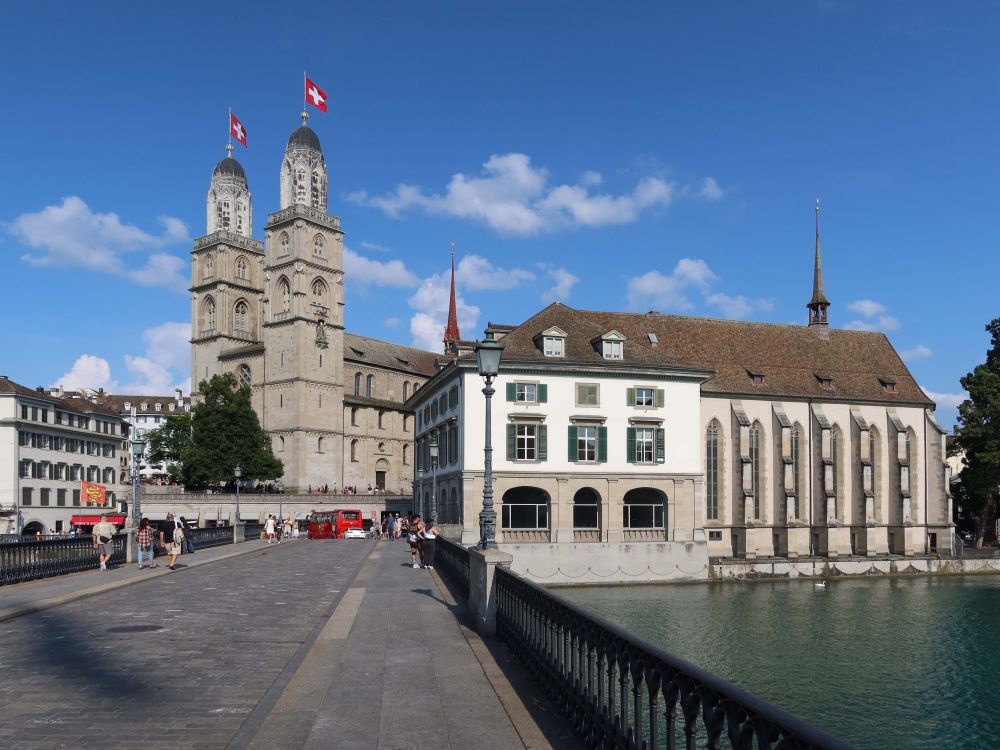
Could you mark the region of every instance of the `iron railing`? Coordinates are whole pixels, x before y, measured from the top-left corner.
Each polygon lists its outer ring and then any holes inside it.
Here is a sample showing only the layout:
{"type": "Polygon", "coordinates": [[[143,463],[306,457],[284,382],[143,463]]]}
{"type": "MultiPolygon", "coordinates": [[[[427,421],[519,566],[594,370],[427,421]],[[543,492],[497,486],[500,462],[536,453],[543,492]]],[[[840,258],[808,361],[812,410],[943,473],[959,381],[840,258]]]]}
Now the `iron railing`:
{"type": "Polygon", "coordinates": [[[470,586],[469,575],[470,568],[469,553],[468,549],[439,535],[436,540],[435,563],[456,582],[465,599],[468,599],[470,586]]]}
{"type": "Polygon", "coordinates": [[[244,528],[244,541],[252,541],[260,538],[260,535],[264,527],[263,524],[253,522],[255,523],[245,523],[244,528]]]}
{"type": "Polygon", "coordinates": [[[718,750],[726,739],[728,748],[771,750],[846,750],[850,746],[716,676],[674,656],[594,614],[499,566],[495,578],[497,589],[497,633],[547,691],[575,731],[589,747],[654,750],[676,748],[679,729],[686,750],[702,747],[718,750]]]}
{"type": "Polygon", "coordinates": [[[234,527],[230,526],[224,526],[212,528],[192,528],[186,532],[191,535],[195,550],[203,548],[232,544],[234,540],[234,527]]]}
{"type": "MultiPolygon", "coordinates": [[[[94,548],[90,535],[82,537],[17,541],[0,544],[0,585],[23,582],[41,578],[95,569],[99,567],[98,550],[94,548]]],[[[125,563],[128,534],[117,534],[112,541],[112,553],[109,563],[113,565],[125,563]]]]}

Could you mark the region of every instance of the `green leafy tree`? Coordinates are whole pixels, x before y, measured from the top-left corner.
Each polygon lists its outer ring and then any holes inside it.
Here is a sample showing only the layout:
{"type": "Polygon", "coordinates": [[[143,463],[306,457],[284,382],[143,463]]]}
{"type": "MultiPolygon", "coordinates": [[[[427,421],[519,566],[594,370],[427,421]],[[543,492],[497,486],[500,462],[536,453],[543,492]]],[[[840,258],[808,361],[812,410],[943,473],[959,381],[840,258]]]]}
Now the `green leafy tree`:
{"type": "Polygon", "coordinates": [[[958,425],[955,443],[957,448],[965,453],[966,466],[961,473],[961,480],[956,492],[958,502],[977,520],[977,544],[981,544],[986,533],[991,541],[995,536],[994,528],[1000,497],[1000,317],[985,326],[991,337],[991,346],[987,353],[985,362],[961,379],[961,384],[970,396],[959,407],[958,425]]]}
{"type": "Polygon", "coordinates": [[[147,461],[154,464],[167,461],[168,473],[171,481],[183,481],[182,469],[187,451],[191,445],[192,419],[190,413],[168,414],[163,424],[155,430],[148,433],[148,446],[146,454],[147,461]]]}
{"type": "Polygon", "coordinates": [[[268,436],[262,429],[252,405],[249,387],[237,387],[233,374],[215,375],[198,386],[203,400],[195,406],[190,415],[174,415],[150,437],[150,461],[166,460],[179,462],[179,477],[187,489],[195,489],[232,480],[234,467],[241,466],[243,479],[251,480],[279,478],[283,473],[283,465],[273,454],[268,436]]]}

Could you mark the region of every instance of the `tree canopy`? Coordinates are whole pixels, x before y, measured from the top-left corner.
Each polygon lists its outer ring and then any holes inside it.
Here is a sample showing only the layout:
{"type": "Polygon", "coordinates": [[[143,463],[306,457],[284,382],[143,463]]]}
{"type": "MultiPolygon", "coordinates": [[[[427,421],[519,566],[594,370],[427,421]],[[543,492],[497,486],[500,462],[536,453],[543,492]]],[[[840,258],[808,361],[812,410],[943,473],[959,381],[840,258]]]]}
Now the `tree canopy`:
{"type": "Polygon", "coordinates": [[[189,490],[234,479],[233,469],[238,465],[242,470],[242,478],[251,480],[280,478],[284,467],[272,452],[268,436],[262,429],[252,405],[249,386],[237,387],[234,375],[226,373],[201,382],[199,388],[202,398],[189,415],[170,415],[163,426],[150,434],[150,452],[146,455],[151,462],[167,461],[178,463],[177,477],[189,490]]]}
{"type": "Polygon", "coordinates": [[[961,384],[968,393],[968,398],[959,407],[958,424],[955,441],[957,448],[964,452],[966,465],[961,474],[961,480],[956,489],[957,499],[966,511],[976,518],[980,540],[997,516],[998,494],[1000,490],[1000,317],[985,326],[992,342],[985,361],[961,379],[961,384]]]}

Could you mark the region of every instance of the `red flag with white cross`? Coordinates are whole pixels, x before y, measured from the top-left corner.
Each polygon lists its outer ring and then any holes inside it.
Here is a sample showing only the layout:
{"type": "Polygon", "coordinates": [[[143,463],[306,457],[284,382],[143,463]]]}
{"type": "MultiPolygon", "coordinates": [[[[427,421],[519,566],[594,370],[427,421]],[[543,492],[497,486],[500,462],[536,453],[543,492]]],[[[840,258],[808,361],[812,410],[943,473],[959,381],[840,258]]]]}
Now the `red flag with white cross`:
{"type": "Polygon", "coordinates": [[[245,147],[247,147],[247,133],[245,127],[237,117],[230,112],[230,134],[245,147]]]}
{"type": "Polygon", "coordinates": [[[327,97],[326,92],[312,81],[306,75],[305,80],[305,97],[306,101],[323,112],[328,112],[327,97]]]}

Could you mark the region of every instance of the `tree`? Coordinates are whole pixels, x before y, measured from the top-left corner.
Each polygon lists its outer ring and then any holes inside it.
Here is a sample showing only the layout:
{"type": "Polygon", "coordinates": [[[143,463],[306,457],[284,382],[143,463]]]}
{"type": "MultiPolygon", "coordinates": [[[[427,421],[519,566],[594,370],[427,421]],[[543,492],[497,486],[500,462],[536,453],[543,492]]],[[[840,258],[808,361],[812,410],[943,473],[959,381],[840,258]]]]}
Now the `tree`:
{"type": "Polygon", "coordinates": [[[180,465],[180,478],[188,490],[234,480],[233,468],[240,465],[243,479],[274,479],[283,475],[283,465],[273,454],[268,436],[261,428],[252,406],[249,386],[237,387],[233,374],[215,375],[199,385],[203,400],[193,407],[192,414],[171,416],[162,427],[151,435],[149,460],[177,461],[180,465]]]}
{"type": "Polygon", "coordinates": [[[984,362],[960,380],[961,384],[970,396],[959,406],[958,425],[956,432],[956,446],[965,453],[966,466],[963,470],[957,492],[957,499],[977,521],[977,543],[981,544],[985,533],[995,534],[993,528],[1000,499],[1000,318],[996,318],[985,328],[991,336],[991,345],[984,362]]]}
{"type": "Polygon", "coordinates": [[[182,470],[185,458],[185,451],[189,449],[191,442],[192,419],[190,413],[168,414],[163,424],[155,430],[148,433],[148,446],[145,459],[152,464],[166,462],[169,476],[172,481],[183,481],[182,470]]]}

